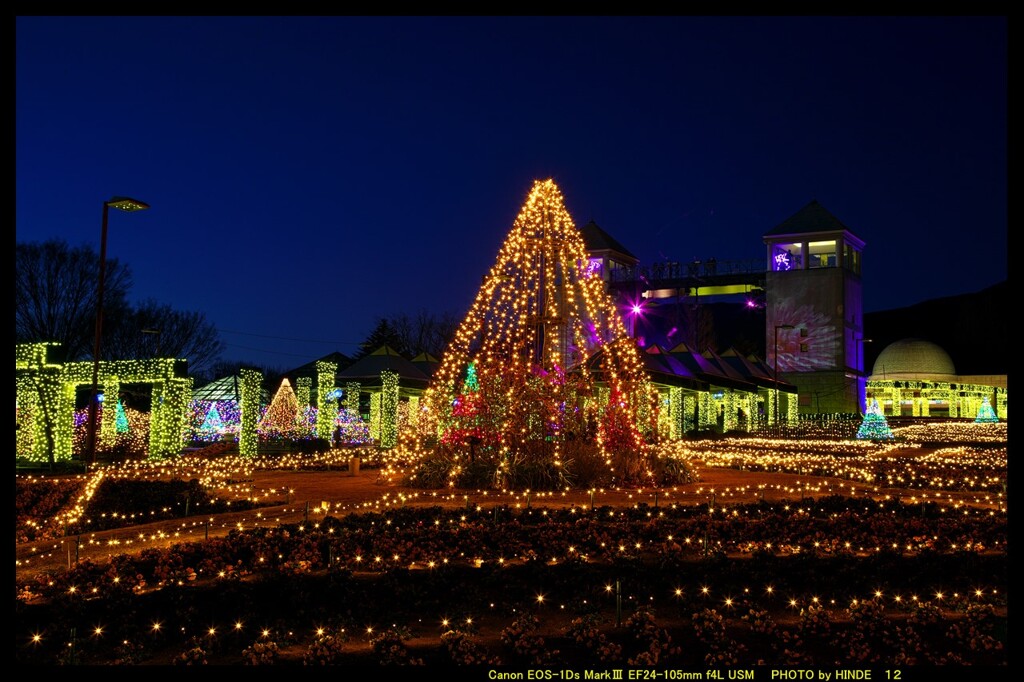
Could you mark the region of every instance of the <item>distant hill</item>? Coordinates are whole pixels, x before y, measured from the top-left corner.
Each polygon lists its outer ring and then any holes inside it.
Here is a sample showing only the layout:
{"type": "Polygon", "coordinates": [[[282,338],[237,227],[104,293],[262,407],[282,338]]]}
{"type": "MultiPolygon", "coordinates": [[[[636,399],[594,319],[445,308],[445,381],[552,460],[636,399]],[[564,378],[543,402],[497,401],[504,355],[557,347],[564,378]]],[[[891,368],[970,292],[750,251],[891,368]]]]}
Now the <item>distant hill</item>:
{"type": "Polygon", "coordinates": [[[907,307],[864,314],[865,337],[873,341],[864,345],[865,370],[870,373],[876,358],[889,343],[907,338],[918,338],[936,343],[948,353],[958,374],[964,375],[1009,374],[1009,319],[1015,312],[1009,300],[1008,281],[1004,281],[977,292],[928,300],[907,307]]]}

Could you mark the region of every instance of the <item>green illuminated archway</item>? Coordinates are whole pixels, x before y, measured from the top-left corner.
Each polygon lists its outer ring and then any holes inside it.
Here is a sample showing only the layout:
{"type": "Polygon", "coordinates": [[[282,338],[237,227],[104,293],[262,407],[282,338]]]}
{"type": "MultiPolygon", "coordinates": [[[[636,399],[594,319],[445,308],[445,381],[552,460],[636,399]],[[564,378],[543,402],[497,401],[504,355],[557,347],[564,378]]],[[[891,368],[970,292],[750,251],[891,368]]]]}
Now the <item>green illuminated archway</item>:
{"type": "MultiPolygon", "coordinates": [[[[52,451],[54,461],[67,461],[73,458],[73,442],[75,398],[78,387],[92,384],[92,362],[61,363],[55,360],[59,344],[55,343],[16,344],[16,455],[32,461],[47,462],[52,451]]],[[[143,383],[152,385],[149,445],[149,457],[155,458],[179,454],[184,444],[187,423],[186,414],[192,391],[192,379],[187,376],[187,360],[164,358],[156,359],[100,361],[99,366],[99,383],[106,394],[116,396],[122,383],[143,383]]],[[[116,430],[116,410],[104,410],[98,436],[100,448],[113,442],[116,430]]]]}

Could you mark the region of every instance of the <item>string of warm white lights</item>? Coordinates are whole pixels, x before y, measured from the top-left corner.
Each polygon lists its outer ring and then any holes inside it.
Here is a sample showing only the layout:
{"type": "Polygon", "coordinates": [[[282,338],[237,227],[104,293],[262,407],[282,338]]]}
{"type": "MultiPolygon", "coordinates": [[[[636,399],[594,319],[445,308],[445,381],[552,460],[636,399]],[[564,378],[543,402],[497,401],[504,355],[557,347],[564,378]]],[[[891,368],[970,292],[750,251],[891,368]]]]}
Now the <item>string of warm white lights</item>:
{"type": "Polygon", "coordinates": [[[657,418],[650,406],[653,396],[639,353],[601,279],[590,267],[586,247],[565,206],[561,192],[552,180],[536,181],[422,399],[417,432],[405,443],[406,451],[422,452],[423,442],[439,438],[454,449],[453,476],[470,462],[488,459],[499,473],[521,459],[559,468],[564,465],[566,438],[592,438],[605,464],[621,480],[636,480],[645,473],[644,434],[649,434],[657,418]]]}
{"type": "MultiPolygon", "coordinates": [[[[685,486],[546,491],[484,489],[454,493],[384,493],[378,498],[350,506],[316,500],[316,507],[335,513],[420,505],[460,503],[485,508],[496,504],[525,509],[532,503],[585,508],[606,503],[612,495],[624,496],[626,504],[730,504],[770,498],[811,499],[836,495],[934,505],[949,512],[962,513],[971,510],[1006,513],[1006,447],[964,445],[927,449],[916,455],[906,443],[898,457],[895,444],[858,441],[804,440],[796,441],[741,438],[700,441],[679,441],[660,444],[657,456],[702,463],[702,467],[744,469],[755,478],[758,472],[791,474],[790,481],[714,487],[695,483],[685,486]]],[[[221,497],[261,504],[282,504],[285,491],[236,484],[232,481],[252,481],[254,472],[265,469],[296,470],[346,468],[354,450],[343,448],[321,453],[254,458],[224,455],[214,459],[188,456],[166,461],[133,461],[97,466],[91,473],[74,478],[83,486],[77,504],[49,519],[33,519],[25,532],[33,537],[59,537],[70,526],[86,530],[95,523],[83,515],[93,492],[104,478],[144,480],[197,480],[221,497]]],[[[935,424],[928,430],[916,430],[917,437],[929,443],[943,437],[962,438],[967,431],[993,434],[1005,425],[971,424],[935,424]]],[[[373,449],[362,452],[368,466],[381,467],[380,451],[373,449]]],[[[400,477],[396,462],[381,471],[380,478],[400,477]]],[[[138,509],[112,513],[133,519],[138,509]]],[[[243,524],[264,522],[255,511],[251,521],[242,520],[243,524]]]]}

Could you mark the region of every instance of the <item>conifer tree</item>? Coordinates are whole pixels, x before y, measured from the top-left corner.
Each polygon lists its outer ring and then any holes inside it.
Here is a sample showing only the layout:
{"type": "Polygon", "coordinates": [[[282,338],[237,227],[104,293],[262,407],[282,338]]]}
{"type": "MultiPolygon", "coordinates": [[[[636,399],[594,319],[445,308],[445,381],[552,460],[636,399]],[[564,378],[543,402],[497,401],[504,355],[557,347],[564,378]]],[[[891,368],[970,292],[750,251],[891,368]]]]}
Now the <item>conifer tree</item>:
{"type": "Polygon", "coordinates": [[[374,352],[383,346],[388,346],[403,356],[408,356],[410,353],[397,330],[393,326],[390,321],[381,317],[372,331],[360,344],[360,349],[354,359],[360,359],[374,352]]]}

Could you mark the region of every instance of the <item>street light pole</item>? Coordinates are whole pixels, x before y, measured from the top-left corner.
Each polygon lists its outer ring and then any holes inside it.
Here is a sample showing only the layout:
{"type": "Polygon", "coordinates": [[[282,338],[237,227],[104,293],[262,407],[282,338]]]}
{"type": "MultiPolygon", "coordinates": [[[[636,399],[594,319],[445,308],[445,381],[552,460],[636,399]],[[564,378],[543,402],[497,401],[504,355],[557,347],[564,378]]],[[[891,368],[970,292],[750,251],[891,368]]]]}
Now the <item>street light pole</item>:
{"type": "Polygon", "coordinates": [[[161,330],[157,329],[148,328],[140,330],[141,334],[156,335],[156,348],[155,355],[158,359],[160,356],[160,348],[161,330]]]}
{"type": "Polygon", "coordinates": [[[100,257],[97,290],[97,302],[91,391],[89,405],[86,452],[86,462],[91,463],[95,462],[96,457],[98,397],[98,376],[102,330],[108,223],[109,208],[113,207],[123,211],[130,212],[149,208],[148,204],[137,200],[125,197],[114,197],[103,203],[100,257]]]}
{"type": "Polygon", "coordinates": [[[780,329],[785,330],[790,330],[794,329],[794,325],[786,324],[774,326],[774,350],[773,354],[774,376],[774,384],[775,408],[774,413],[775,423],[777,424],[779,420],[779,400],[778,377],[778,367],[779,363],[778,354],[778,333],[780,329]]]}

